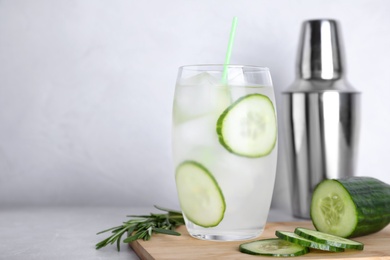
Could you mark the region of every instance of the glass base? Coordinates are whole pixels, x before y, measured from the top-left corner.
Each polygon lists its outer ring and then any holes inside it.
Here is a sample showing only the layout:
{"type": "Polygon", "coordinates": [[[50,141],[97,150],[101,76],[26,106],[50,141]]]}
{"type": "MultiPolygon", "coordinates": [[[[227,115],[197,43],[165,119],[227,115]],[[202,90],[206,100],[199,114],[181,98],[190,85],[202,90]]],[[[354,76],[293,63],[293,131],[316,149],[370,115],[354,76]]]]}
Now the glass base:
{"type": "Polygon", "coordinates": [[[259,229],[261,230],[256,230],[256,232],[227,232],[229,231],[221,232],[199,232],[199,230],[188,230],[189,234],[193,237],[198,239],[212,241],[239,241],[253,239],[259,237],[262,233],[264,229],[259,229]]]}

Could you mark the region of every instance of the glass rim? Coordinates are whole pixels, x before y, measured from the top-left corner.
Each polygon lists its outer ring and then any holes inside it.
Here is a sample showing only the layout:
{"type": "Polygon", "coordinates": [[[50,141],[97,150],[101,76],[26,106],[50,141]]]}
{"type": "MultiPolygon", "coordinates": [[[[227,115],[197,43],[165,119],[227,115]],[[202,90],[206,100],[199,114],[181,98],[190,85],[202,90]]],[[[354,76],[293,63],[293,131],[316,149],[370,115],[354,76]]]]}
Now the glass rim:
{"type": "Polygon", "coordinates": [[[221,64],[192,64],[188,65],[183,65],[179,67],[180,70],[187,69],[198,70],[201,68],[215,68],[216,71],[220,71],[224,69],[226,65],[227,69],[231,68],[246,68],[253,69],[259,71],[268,71],[269,73],[270,69],[269,68],[265,66],[253,65],[233,64],[227,64],[229,65],[221,64]]]}

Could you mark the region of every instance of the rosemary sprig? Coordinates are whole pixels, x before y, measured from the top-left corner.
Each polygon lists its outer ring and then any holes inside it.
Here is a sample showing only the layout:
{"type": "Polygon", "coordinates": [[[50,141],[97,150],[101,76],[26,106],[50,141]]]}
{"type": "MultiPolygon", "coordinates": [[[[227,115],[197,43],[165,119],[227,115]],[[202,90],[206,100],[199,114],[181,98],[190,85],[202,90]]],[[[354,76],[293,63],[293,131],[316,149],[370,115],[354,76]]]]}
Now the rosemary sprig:
{"type": "Polygon", "coordinates": [[[132,215],[126,216],[132,218],[121,225],[104,230],[96,234],[100,234],[111,231],[112,235],[103,240],[96,244],[96,249],[99,249],[108,245],[116,243],[117,249],[120,252],[120,243],[122,237],[126,232],[128,236],[123,241],[123,243],[128,243],[137,240],[137,239],[150,240],[153,233],[161,233],[163,234],[179,236],[181,234],[173,230],[178,226],[184,224],[183,214],[179,211],[172,210],[157,206],[153,206],[162,211],[167,212],[163,214],[158,214],[150,213],[150,215],[132,215]]]}

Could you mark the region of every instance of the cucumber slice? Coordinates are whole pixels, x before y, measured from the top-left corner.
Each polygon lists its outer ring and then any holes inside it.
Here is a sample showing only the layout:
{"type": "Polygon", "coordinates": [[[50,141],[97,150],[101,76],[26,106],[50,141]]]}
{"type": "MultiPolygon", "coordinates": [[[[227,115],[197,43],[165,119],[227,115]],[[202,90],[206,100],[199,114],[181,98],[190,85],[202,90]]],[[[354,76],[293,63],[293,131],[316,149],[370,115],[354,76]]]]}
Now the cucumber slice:
{"type": "Polygon", "coordinates": [[[299,227],[295,229],[294,233],[300,236],[318,243],[326,244],[334,247],[345,248],[350,249],[363,250],[364,246],[362,243],[348,239],[321,232],[304,228],[299,228],[299,227]]]}
{"type": "Polygon", "coordinates": [[[213,176],[204,166],[197,162],[193,161],[185,161],[177,167],[175,176],[179,200],[184,215],[192,222],[197,225],[204,227],[213,227],[218,225],[222,221],[226,207],[223,194],[217,182],[213,176]]]}
{"type": "Polygon", "coordinates": [[[339,252],[343,252],[346,250],[345,249],[337,247],[332,246],[327,244],[319,243],[313,241],[302,237],[292,232],[282,231],[276,231],[275,234],[278,238],[294,243],[298,244],[302,246],[321,250],[326,251],[339,252]]]}
{"type": "Polygon", "coordinates": [[[276,115],[273,103],[267,96],[260,94],[250,94],[240,98],[225,110],[218,119],[216,128],[220,143],[229,151],[240,156],[256,158],[268,155],[272,151],[276,144],[277,136],[277,124],[276,115]]]}
{"type": "Polygon", "coordinates": [[[318,184],[313,193],[310,211],[311,217],[313,224],[317,230],[342,237],[354,237],[366,235],[377,232],[387,226],[390,222],[390,185],[370,177],[351,177],[346,179],[330,180],[325,180],[318,184]]]}
{"type": "Polygon", "coordinates": [[[309,248],[287,241],[277,238],[273,238],[269,239],[265,239],[241,244],[239,247],[239,251],[243,253],[255,255],[271,256],[282,257],[287,257],[298,256],[303,255],[309,252],[309,248]]]}

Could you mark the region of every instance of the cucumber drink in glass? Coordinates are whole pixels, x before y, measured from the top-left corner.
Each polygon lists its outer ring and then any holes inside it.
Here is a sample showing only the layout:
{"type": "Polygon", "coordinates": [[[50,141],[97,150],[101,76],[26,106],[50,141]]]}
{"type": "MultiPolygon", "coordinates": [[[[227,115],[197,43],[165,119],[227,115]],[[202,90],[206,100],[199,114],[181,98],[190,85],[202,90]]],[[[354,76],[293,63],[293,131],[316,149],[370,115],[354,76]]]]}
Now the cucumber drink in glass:
{"type": "Polygon", "coordinates": [[[269,69],[264,67],[236,65],[194,65],[180,67],[175,91],[173,111],[173,157],[177,190],[180,204],[189,234],[200,239],[225,241],[250,239],[259,236],[263,231],[268,215],[274,186],[277,157],[277,123],[274,93],[269,69]]]}

